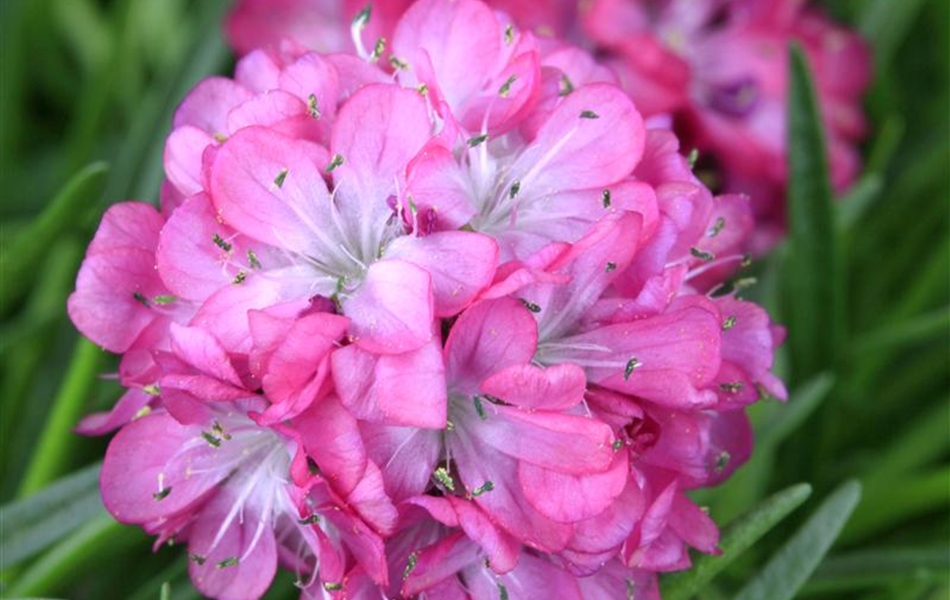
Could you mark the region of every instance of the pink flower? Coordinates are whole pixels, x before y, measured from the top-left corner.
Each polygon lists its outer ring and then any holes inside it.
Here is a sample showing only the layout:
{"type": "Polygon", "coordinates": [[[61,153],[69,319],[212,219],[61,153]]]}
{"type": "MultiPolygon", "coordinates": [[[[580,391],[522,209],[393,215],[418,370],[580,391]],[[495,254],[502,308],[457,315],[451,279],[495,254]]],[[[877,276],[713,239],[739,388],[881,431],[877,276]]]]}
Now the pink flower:
{"type": "MultiPolygon", "coordinates": [[[[379,597],[512,598],[544,594],[583,599],[629,592],[657,598],[656,573],[689,567],[688,547],[715,553],[719,530],[684,492],[723,481],[750,456],[752,434],[743,409],[764,391],[783,396],[782,383],[771,374],[773,353],[783,334],[761,309],[726,292],[721,281],[742,267],[752,211],[744,195],[715,196],[696,178],[671,131],[646,129],[638,110],[608,72],[582,50],[514,27],[509,17],[475,0],[422,0],[401,13],[388,4],[372,26],[360,15],[352,24],[354,54],[318,54],[286,40],[243,57],[234,79],[212,78],[199,84],[180,106],[166,146],[163,212],[130,202],[107,212],[79,276],[69,312],[81,331],[123,357],[118,378],[130,390],[110,413],[91,416],[81,426],[89,434],[121,427],[110,445],[101,480],[106,505],[116,518],[189,544],[192,577],[201,592],[216,598],[259,598],[280,564],[298,573],[305,598],[379,597]],[[387,42],[368,51],[363,37],[384,30],[387,42]]],[[[231,28],[243,35],[254,29],[236,15],[231,28]]]]}

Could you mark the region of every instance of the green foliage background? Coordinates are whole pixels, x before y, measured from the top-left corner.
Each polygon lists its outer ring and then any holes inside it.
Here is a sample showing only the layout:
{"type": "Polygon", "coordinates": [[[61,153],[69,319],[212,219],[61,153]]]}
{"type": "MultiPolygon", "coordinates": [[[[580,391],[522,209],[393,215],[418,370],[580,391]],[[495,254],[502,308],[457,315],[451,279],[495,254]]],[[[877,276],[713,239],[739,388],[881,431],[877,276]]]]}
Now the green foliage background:
{"type": "MultiPolygon", "coordinates": [[[[934,600],[950,598],[950,125],[948,24],[950,16],[947,0],[827,0],[827,11],[864,32],[874,49],[876,78],[865,102],[874,132],[865,145],[866,170],[844,203],[833,203],[827,195],[806,71],[799,68],[792,113],[792,234],[779,251],[756,267],[760,283],[748,295],[766,304],[791,330],[779,367],[794,395],[786,405],[769,400],[753,408],[758,440],[755,457],[724,486],[696,495],[725,527],[721,557],[698,557],[695,570],[663,579],[664,598],[767,600],[787,598],[934,600]]],[[[76,335],[63,310],[85,248],[107,204],[129,198],[157,201],[164,138],[176,103],[202,76],[231,69],[231,59],[220,37],[219,22],[227,3],[220,0],[2,0],[0,10],[0,480],[0,597],[194,599],[182,551],[167,548],[153,554],[145,534],[113,523],[99,504],[95,473],[108,440],[80,438],[69,432],[81,415],[110,406],[121,390],[101,374],[114,369],[115,360],[76,335]]],[[[290,579],[279,579],[268,598],[296,598],[290,579]]]]}

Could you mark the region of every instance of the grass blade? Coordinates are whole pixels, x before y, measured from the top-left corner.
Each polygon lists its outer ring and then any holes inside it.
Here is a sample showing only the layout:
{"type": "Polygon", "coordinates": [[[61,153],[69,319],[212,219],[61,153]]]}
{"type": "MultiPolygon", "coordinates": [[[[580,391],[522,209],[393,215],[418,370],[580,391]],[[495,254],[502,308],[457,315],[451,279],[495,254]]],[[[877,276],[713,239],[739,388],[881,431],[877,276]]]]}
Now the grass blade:
{"type": "Polygon", "coordinates": [[[789,188],[788,196],[789,244],[786,255],[782,311],[789,333],[788,343],[793,379],[799,381],[817,374],[834,364],[842,337],[841,300],[836,231],[825,147],[825,136],[812,80],[804,54],[799,47],[793,45],[790,57],[790,82],[788,122],[789,188]]]}
{"type": "Polygon", "coordinates": [[[90,207],[96,205],[105,185],[108,168],[105,163],[98,162],[89,165],[80,171],[65,185],[39,217],[15,238],[0,256],[0,280],[4,281],[0,289],[0,314],[7,314],[16,300],[21,297],[33,279],[36,266],[61,234],[74,226],[80,216],[90,211],[90,207]]]}
{"type": "Polygon", "coordinates": [[[829,550],[857,504],[861,496],[861,486],[857,481],[850,481],[838,488],[812,515],[796,533],[770,560],[758,575],[735,596],[734,600],[790,600],[806,582],[829,550]]]}
{"type": "Polygon", "coordinates": [[[104,513],[98,488],[99,465],[93,465],[61,479],[38,493],[0,508],[0,527],[4,531],[0,543],[0,569],[6,569],[46,548],[77,529],[91,519],[104,513]]]}

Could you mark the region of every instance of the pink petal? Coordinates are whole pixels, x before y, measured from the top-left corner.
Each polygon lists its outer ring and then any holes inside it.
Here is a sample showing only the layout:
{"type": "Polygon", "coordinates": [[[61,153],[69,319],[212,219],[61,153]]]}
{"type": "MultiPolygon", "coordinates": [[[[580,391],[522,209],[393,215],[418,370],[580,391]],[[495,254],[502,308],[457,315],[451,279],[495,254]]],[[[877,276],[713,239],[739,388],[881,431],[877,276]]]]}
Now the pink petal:
{"type": "Polygon", "coordinates": [[[359,427],[370,457],[376,464],[381,465],[388,495],[396,502],[421,494],[426,490],[441,454],[443,431],[434,429],[421,429],[414,427],[397,427],[363,422],[359,427]]]}
{"type": "Polygon", "coordinates": [[[436,215],[435,230],[457,229],[467,224],[476,213],[469,195],[470,193],[465,175],[451,150],[439,144],[429,143],[407,166],[407,196],[412,198],[416,205],[419,214],[428,214],[430,210],[436,215]]]}
{"type": "Polygon", "coordinates": [[[171,346],[176,355],[187,364],[199,371],[207,374],[236,387],[243,387],[242,382],[233,367],[227,353],[215,337],[203,329],[196,327],[185,327],[172,323],[170,330],[171,346]]]}
{"type": "Polygon", "coordinates": [[[354,215],[366,222],[366,226],[378,227],[392,214],[385,200],[397,190],[397,180],[404,179],[407,165],[430,139],[432,126],[425,101],[418,92],[390,85],[371,84],[357,91],[340,109],[332,134],[331,147],[333,153],[342,156],[344,162],[333,171],[335,185],[351,202],[340,209],[354,211],[354,215]]]}
{"type": "Polygon", "coordinates": [[[162,413],[153,413],[125,425],[113,438],[106,453],[100,477],[100,486],[105,507],[117,520],[127,523],[146,523],[167,517],[187,508],[198,501],[229,473],[221,468],[186,478],[184,470],[174,462],[182,446],[197,435],[197,431],[183,426],[170,416],[162,413]]]}
{"type": "Polygon", "coordinates": [[[488,445],[502,453],[528,463],[565,473],[580,474],[605,471],[613,462],[613,452],[611,448],[614,438],[612,431],[607,425],[592,418],[548,412],[526,412],[516,408],[492,404],[486,407],[487,418],[477,422],[476,435],[488,445]]]}
{"type": "Polygon", "coordinates": [[[271,130],[259,127],[248,127],[238,132],[222,145],[213,162],[210,178],[210,196],[221,217],[239,232],[271,245],[296,252],[313,252],[315,243],[321,238],[320,230],[328,223],[330,197],[320,171],[327,162],[327,152],[319,145],[286,137],[271,130]]]}
{"type": "Polygon", "coordinates": [[[373,356],[353,344],[337,350],[332,356],[334,381],[343,404],[358,418],[390,425],[440,429],[446,426],[447,401],[441,347],[434,338],[418,349],[399,354],[373,356]]]}
{"type": "Polygon", "coordinates": [[[184,125],[173,130],[166,141],[164,155],[164,165],[166,176],[181,194],[189,196],[203,191],[201,168],[202,164],[202,156],[206,148],[214,143],[214,139],[205,131],[194,126],[184,125]]]}
{"type": "MultiPolygon", "coordinates": [[[[695,298],[681,301],[667,312],[652,318],[607,326],[588,333],[570,338],[568,343],[585,343],[606,347],[617,364],[613,367],[593,366],[588,369],[589,379],[606,387],[672,406],[692,406],[712,403],[715,399],[700,391],[712,381],[718,371],[721,359],[719,353],[722,322],[717,310],[705,299],[695,298]]],[[[591,351],[593,361],[603,354],[591,351]]]]}
{"type": "Polygon", "coordinates": [[[526,410],[546,410],[555,411],[568,410],[582,401],[586,387],[586,375],[581,367],[568,363],[564,363],[544,368],[537,367],[533,365],[513,365],[495,373],[483,381],[480,388],[481,392],[501,399],[508,403],[526,410]]]}
{"type": "Polygon", "coordinates": [[[519,464],[518,475],[526,498],[540,513],[558,522],[572,523],[596,516],[608,508],[620,494],[626,485],[628,472],[628,463],[625,452],[617,452],[610,468],[606,471],[599,473],[588,473],[576,475],[567,474],[523,462],[519,464]]]}
{"type": "Polygon", "coordinates": [[[212,136],[217,135],[227,135],[228,131],[225,120],[229,111],[233,108],[251,97],[250,91],[234,81],[223,77],[211,77],[202,81],[189,93],[176,110],[173,121],[173,129],[188,125],[194,126],[212,136]]]}
{"type": "Polygon", "coordinates": [[[432,338],[433,311],[430,275],[422,269],[403,260],[383,260],[370,265],[359,288],[344,304],[344,312],[351,320],[351,336],[359,347],[369,352],[381,354],[396,354],[418,349],[432,338]]]}
{"type": "Polygon", "coordinates": [[[522,552],[519,557],[517,568],[497,579],[490,577],[473,577],[471,586],[474,598],[494,598],[500,595],[501,585],[509,598],[515,599],[542,598],[556,598],[560,600],[583,600],[578,585],[578,579],[546,558],[522,552]]]}
{"type": "MultiPolygon", "coordinates": [[[[449,3],[433,0],[421,0],[409,8],[399,22],[393,36],[393,52],[417,71],[425,66],[429,72],[418,73],[417,77],[428,82],[445,99],[455,112],[468,100],[480,95],[500,70],[502,57],[502,37],[499,24],[490,8],[483,3],[467,0],[449,3]],[[476,63],[471,60],[474,56],[480,57],[476,63]],[[464,64],[469,68],[458,68],[464,64]]],[[[478,113],[477,118],[479,122],[484,115],[478,113]]],[[[497,86],[491,92],[497,96],[497,86]]]]}
{"type": "Polygon", "coordinates": [[[221,345],[229,352],[246,354],[251,351],[252,343],[247,315],[249,310],[258,310],[280,305],[287,313],[295,314],[310,308],[309,298],[313,288],[313,270],[306,266],[271,270],[266,273],[253,272],[243,281],[231,284],[218,290],[202,304],[190,324],[214,332],[221,345]]]}
{"type": "Polygon", "coordinates": [[[628,97],[617,88],[606,84],[593,84],[579,89],[565,97],[531,143],[512,166],[512,180],[521,182],[521,193],[526,197],[542,196],[554,189],[560,191],[604,187],[621,180],[631,172],[643,153],[645,137],[642,120],[628,97]]]}
{"type": "Polygon", "coordinates": [[[267,591],[276,573],[277,565],[277,545],[269,522],[263,523],[263,531],[259,538],[255,535],[262,519],[269,520],[271,516],[258,514],[245,505],[243,519],[235,518],[226,528],[222,537],[214,544],[216,538],[236,499],[224,488],[214,496],[197,517],[189,535],[188,553],[202,557],[203,561],[189,560],[189,574],[195,586],[202,594],[222,600],[257,600],[267,591]],[[238,563],[228,566],[235,559],[238,563]]]}
{"type": "Polygon", "coordinates": [[[404,581],[401,591],[407,598],[429,589],[446,579],[452,577],[457,573],[480,559],[478,546],[466,537],[464,533],[460,532],[445,538],[436,544],[424,549],[417,554],[417,560],[416,564],[404,581]]]}
{"type": "Polygon", "coordinates": [[[481,381],[493,373],[511,365],[528,363],[534,355],[537,342],[537,326],[535,320],[524,306],[512,298],[501,299],[478,303],[468,308],[458,319],[452,328],[444,349],[447,377],[450,389],[475,394],[481,381]]]}
{"type": "Polygon", "coordinates": [[[404,236],[393,241],[386,250],[386,257],[403,260],[425,269],[432,276],[433,296],[435,316],[444,318],[458,314],[486,287],[491,283],[497,265],[498,251],[497,245],[490,237],[471,232],[456,231],[452,232],[440,232],[422,237],[404,236]]]}
{"type": "Polygon", "coordinates": [[[254,345],[250,358],[252,372],[257,372],[266,396],[273,405],[264,412],[266,422],[276,422],[292,418],[304,410],[316,397],[317,392],[328,379],[330,354],[344,334],[348,325],[347,318],[327,313],[319,313],[306,315],[296,320],[283,319],[258,311],[250,311],[248,317],[254,345]]]}
{"type": "Polygon", "coordinates": [[[74,430],[77,434],[86,435],[102,435],[120,427],[131,421],[153,401],[157,398],[136,388],[132,388],[127,390],[117,402],[111,411],[94,413],[86,416],[78,423],[74,430]]]}
{"type": "Polygon", "coordinates": [[[306,452],[313,457],[325,479],[337,493],[345,497],[358,486],[367,469],[366,451],[356,421],[345,409],[336,397],[328,396],[313,404],[305,411],[294,419],[293,424],[302,435],[306,452]]]}
{"type": "Polygon", "coordinates": [[[487,556],[491,569],[497,573],[507,572],[514,568],[517,563],[520,546],[517,541],[504,531],[499,529],[483,511],[472,502],[449,496],[449,501],[458,515],[459,525],[469,538],[480,546],[487,556]]]}

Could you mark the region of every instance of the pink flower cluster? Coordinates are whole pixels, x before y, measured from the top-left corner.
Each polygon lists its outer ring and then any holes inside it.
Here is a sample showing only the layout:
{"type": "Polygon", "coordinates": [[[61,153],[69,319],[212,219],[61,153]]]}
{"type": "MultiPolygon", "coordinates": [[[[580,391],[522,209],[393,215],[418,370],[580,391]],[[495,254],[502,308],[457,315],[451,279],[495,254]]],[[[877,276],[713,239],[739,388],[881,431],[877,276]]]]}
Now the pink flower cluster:
{"type": "Polygon", "coordinates": [[[68,311],[76,326],[99,346],[122,355],[118,378],[128,390],[112,411],[84,419],[81,431],[101,434],[117,428],[100,475],[104,505],[119,521],[140,525],[163,542],[187,543],[191,578],[202,594],[225,600],[257,599],[269,588],[279,564],[297,574],[303,598],[560,599],[658,598],[656,574],[689,567],[688,547],[716,553],[718,528],[685,492],[725,480],[751,453],[751,432],[744,408],[765,393],[784,398],[784,387],[769,371],[782,333],[760,307],[735,297],[740,282],[721,283],[741,267],[754,216],[746,196],[715,196],[694,175],[670,130],[649,128],[612,73],[579,48],[536,36],[477,0],[420,0],[404,12],[385,39],[363,46],[376,15],[360,12],[352,23],[355,52],[320,54],[288,41],[244,56],[232,79],[216,77],[201,82],[180,105],[167,141],[161,211],[139,202],[118,203],[107,212],[83,263],[68,311]]]}
{"type": "MultiPolygon", "coordinates": [[[[716,189],[751,195],[757,225],[748,247],[762,253],[781,239],[785,230],[787,49],[792,40],[802,45],[811,64],[828,134],[828,152],[833,184],[843,192],[859,173],[860,159],[856,146],[866,132],[860,99],[870,80],[870,50],[856,34],[832,23],[818,9],[807,7],[803,0],[489,0],[488,4],[510,15],[517,24],[544,37],[556,36],[595,52],[600,62],[614,71],[644,117],[673,128],[687,148],[699,148],[706,181],[716,189]]],[[[227,23],[228,38],[239,53],[274,44],[285,36],[312,48],[336,51],[353,48],[340,24],[363,8],[366,0],[281,0],[239,0],[227,23]]],[[[414,0],[376,0],[372,36],[390,36],[397,18],[414,0]]]]}

